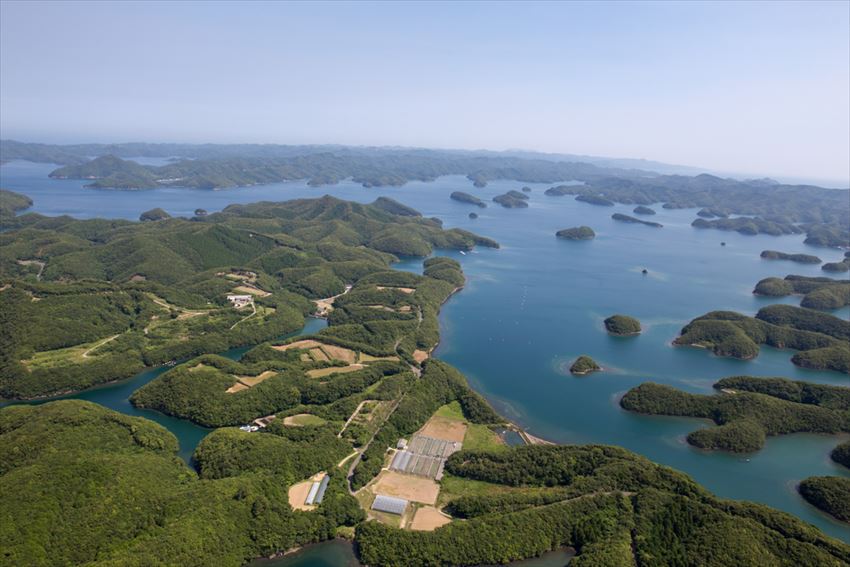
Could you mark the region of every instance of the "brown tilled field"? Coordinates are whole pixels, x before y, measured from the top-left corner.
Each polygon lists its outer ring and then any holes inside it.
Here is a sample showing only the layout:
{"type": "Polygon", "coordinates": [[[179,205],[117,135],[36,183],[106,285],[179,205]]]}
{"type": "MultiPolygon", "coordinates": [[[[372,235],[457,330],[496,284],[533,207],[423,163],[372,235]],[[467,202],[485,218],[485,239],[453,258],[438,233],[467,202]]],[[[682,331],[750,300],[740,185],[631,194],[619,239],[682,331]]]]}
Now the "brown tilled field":
{"type": "Polygon", "coordinates": [[[392,496],[431,505],[435,504],[438,496],[440,487],[434,480],[399,473],[392,471],[382,471],[375,483],[370,486],[371,491],[377,494],[392,496]]]}
{"type": "Polygon", "coordinates": [[[416,512],[412,522],[410,523],[409,528],[413,530],[424,531],[432,531],[451,522],[451,519],[443,514],[436,508],[432,506],[424,506],[419,508],[416,512]]]}
{"type": "Polygon", "coordinates": [[[466,424],[460,421],[438,416],[432,416],[418,433],[421,435],[437,439],[447,440],[445,441],[463,442],[467,428],[466,424]]]}

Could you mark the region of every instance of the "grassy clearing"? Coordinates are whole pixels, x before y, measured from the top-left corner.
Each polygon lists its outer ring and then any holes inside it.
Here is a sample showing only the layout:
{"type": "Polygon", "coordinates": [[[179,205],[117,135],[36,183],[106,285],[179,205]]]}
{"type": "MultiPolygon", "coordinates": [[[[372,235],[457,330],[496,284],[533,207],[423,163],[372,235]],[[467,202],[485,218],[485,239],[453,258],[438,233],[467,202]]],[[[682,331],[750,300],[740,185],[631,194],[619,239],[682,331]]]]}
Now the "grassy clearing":
{"type": "Polygon", "coordinates": [[[433,414],[434,416],[457,420],[466,422],[466,418],[464,417],[462,409],[458,401],[453,401],[450,403],[442,406],[433,414]]]}
{"type": "Polygon", "coordinates": [[[517,491],[518,489],[506,486],[457,477],[447,473],[440,482],[441,488],[436,508],[441,508],[451,501],[462,496],[472,496],[487,495],[517,491]]]}
{"type": "Polygon", "coordinates": [[[503,451],[507,450],[507,446],[499,436],[487,426],[476,424],[470,424],[467,430],[463,443],[463,450],[503,451]]]}
{"type": "Polygon", "coordinates": [[[285,425],[308,426],[316,426],[326,424],[326,420],[318,416],[310,414],[299,414],[291,416],[285,418],[285,425]]]}

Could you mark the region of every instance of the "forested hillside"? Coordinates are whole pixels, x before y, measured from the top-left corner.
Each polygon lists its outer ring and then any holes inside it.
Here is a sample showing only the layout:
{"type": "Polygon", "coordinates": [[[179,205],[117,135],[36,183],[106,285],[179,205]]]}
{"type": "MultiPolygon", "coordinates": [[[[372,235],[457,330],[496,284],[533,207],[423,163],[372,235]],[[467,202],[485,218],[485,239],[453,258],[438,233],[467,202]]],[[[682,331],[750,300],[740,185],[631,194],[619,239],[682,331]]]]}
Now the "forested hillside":
{"type": "MultiPolygon", "coordinates": [[[[310,300],[338,295],[365,277],[386,271],[397,255],[428,256],[436,247],[467,250],[476,245],[498,246],[495,242],[458,229],[444,230],[433,221],[420,218],[384,199],[377,205],[361,205],[326,197],[319,199],[227,207],[223,212],[201,217],[143,222],[85,220],[29,214],[15,218],[16,229],[0,234],[0,314],[3,351],[0,396],[9,398],[38,396],[88,387],[106,381],[126,377],[149,365],[273,339],[301,328],[305,317],[317,309],[310,300]],[[252,296],[251,305],[236,310],[227,302],[228,293],[252,296]]],[[[421,332],[436,333],[435,308],[451,290],[429,291],[451,285],[436,279],[415,296],[425,319],[421,332]]]]}

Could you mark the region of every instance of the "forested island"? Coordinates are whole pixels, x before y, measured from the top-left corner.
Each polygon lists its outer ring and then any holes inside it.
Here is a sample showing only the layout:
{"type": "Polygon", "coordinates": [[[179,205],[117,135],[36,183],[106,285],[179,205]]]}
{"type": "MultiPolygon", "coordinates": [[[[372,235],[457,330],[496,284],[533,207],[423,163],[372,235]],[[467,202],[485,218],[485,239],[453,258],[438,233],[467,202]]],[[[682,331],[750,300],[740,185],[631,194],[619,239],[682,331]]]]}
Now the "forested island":
{"type": "Polygon", "coordinates": [[[659,223],[654,222],[646,221],[633,217],[619,213],[614,213],[611,218],[616,221],[636,224],[640,224],[656,228],[660,228],[664,226],[659,223]]]}
{"type": "Polygon", "coordinates": [[[850,214],[849,192],[806,185],[784,185],[772,181],[727,179],[703,173],[695,176],[661,174],[650,171],[600,165],[567,158],[560,160],[535,158],[533,154],[499,155],[488,152],[322,146],[147,144],[93,144],[65,145],[33,144],[2,140],[0,144],[0,160],[22,159],[64,165],[53,172],[52,177],[87,179],[92,187],[136,189],[161,187],[220,188],[306,179],[311,186],[333,184],[349,178],[367,187],[400,186],[410,181],[428,181],[444,175],[465,175],[474,186],[485,187],[489,181],[501,179],[531,183],[582,182],[574,185],[555,185],[544,192],[548,196],[575,195],[583,202],[605,205],[616,203],[644,206],[660,203],[667,209],[700,208],[702,213],[693,223],[694,227],[733,230],[746,234],[806,234],[805,242],[818,247],[850,247],[850,232],[846,220],[850,214]],[[180,158],[161,166],[140,165],[127,159],[134,156],[180,158]],[[730,214],[747,216],[730,218],[730,214]]]}
{"type": "Polygon", "coordinates": [[[559,238],[570,240],[590,240],[594,239],[596,235],[592,228],[585,226],[577,226],[579,227],[574,227],[557,231],[556,236],[559,238]]]}
{"type": "Polygon", "coordinates": [[[759,295],[778,297],[790,295],[802,295],[801,306],[807,308],[821,310],[831,310],[840,308],[850,304],[850,280],[840,280],[824,277],[811,277],[795,275],[789,275],[784,278],[769,277],[762,280],[757,283],[753,293],[759,295]]]}
{"type": "Polygon", "coordinates": [[[844,273],[850,271],[850,261],[844,260],[840,262],[834,262],[824,263],[821,268],[824,271],[839,273],[844,273]]]}
{"type": "Polygon", "coordinates": [[[604,320],[604,326],[609,334],[621,336],[631,336],[639,334],[641,331],[641,327],[640,322],[636,319],[626,315],[616,314],[609,317],[604,320]]]}
{"type": "Polygon", "coordinates": [[[527,202],[529,198],[527,194],[512,190],[506,193],[495,196],[492,200],[495,202],[506,208],[527,208],[528,204],[527,202]]]}
{"type": "Polygon", "coordinates": [[[586,355],[581,355],[574,361],[570,367],[570,372],[574,375],[583,376],[602,369],[595,360],[586,355]]]}
{"type": "Polygon", "coordinates": [[[795,254],[790,254],[772,250],[763,250],[760,255],[761,258],[771,260],[786,260],[806,264],[819,264],[823,261],[818,257],[813,255],[797,253],[795,254]]]}
{"type": "Polygon", "coordinates": [[[850,324],[830,314],[808,309],[785,305],[773,305],[762,308],[753,318],[731,311],[714,311],[695,319],[683,328],[679,337],[674,340],[674,344],[692,346],[710,349],[716,355],[749,360],[758,356],[760,344],[800,351],[790,359],[797,366],[821,370],[832,370],[845,373],[850,372],[850,343],[848,339],[850,324]]]}
{"type": "Polygon", "coordinates": [[[643,205],[639,205],[633,209],[634,214],[649,215],[653,215],[657,214],[655,210],[649,207],[643,205]]]}
{"type": "Polygon", "coordinates": [[[800,432],[835,433],[850,431],[847,415],[850,410],[850,388],[791,381],[783,378],[760,378],[749,376],[737,376],[719,380],[713,387],[722,393],[715,395],[701,395],[684,392],[668,386],[648,382],[632,389],[621,399],[621,406],[627,410],[645,414],[693,417],[713,420],[716,426],[691,432],[687,438],[689,443],[700,448],[745,453],[762,449],[766,437],[800,432]]]}
{"type": "Polygon", "coordinates": [[[811,477],[802,481],[798,487],[801,496],[811,504],[826,513],[843,522],[850,522],[850,479],[836,476],[826,476],[824,477],[811,477]]]}
{"type": "Polygon", "coordinates": [[[475,196],[464,192],[456,191],[450,194],[450,198],[454,200],[466,203],[475,205],[481,208],[486,208],[486,203],[482,200],[475,196]]]}

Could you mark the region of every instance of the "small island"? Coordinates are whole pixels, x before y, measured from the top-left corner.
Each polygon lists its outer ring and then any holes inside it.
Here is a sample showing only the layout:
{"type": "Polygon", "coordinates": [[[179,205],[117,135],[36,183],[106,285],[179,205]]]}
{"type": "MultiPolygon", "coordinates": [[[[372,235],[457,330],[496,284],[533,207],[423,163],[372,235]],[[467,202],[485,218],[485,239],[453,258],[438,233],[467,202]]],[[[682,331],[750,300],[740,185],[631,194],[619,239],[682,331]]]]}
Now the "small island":
{"type": "Polygon", "coordinates": [[[728,218],[728,214],[726,212],[716,209],[704,208],[697,212],[697,216],[704,218],[728,218]]]}
{"type": "Polygon", "coordinates": [[[616,314],[604,320],[604,325],[609,334],[620,336],[631,336],[640,334],[641,330],[641,326],[639,320],[629,316],[618,314],[616,314]]]}
{"type": "Polygon", "coordinates": [[[569,194],[575,194],[583,189],[581,185],[558,185],[550,188],[544,191],[544,194],[548,196],[563,196],[569,194]]]}
{"type": "Polygon", "coordinates": [[[769,250],[763,250],[760,255],[761,258],[771,260],[785,260],[807,264],[819,264],[823,261],[818,257],[813,255],[797,253],[793,254],[785,253],[779,251],[769,250]]]}
{"type": "Polygon", "coordinates": [[[473,220],[478,218],[478,214],[474,212],[470,212],[468,216],[470,218],[468,219],[473,219],[473,220]]]}
{"type": "Polygon", "coordinates": [[[656,211],[653,209],[643,205],[639,205],[633,209],[634,214],[649,215],[655,215],[656,211]]]}
{"type": "Polygon", "coordinates": [[[850,261],[846,260],[839,262],[831,262],[823,264],[820,268],[824,271],[836,273],[842,273],[850,271],[850,261]]]}
{"type": "Polygon", "coordinates": [[[525,187],[522,187],[522,191],[526,193],[529,193],[533,190],[529,187],[527,186],[523,186],[525,187]]]}
{"type": "Polygon", "coordinates": [[[570,367],[570,371],[573,375],[582,376],[601,370],[601,368],[595,360],[586,355],[580,355],[570,367]]]}
{"type": "Polygon", "coordinates": [[[843,522],[850,522],[850,479],[836,476],[824,476],[822,477],[811,477],[802,481],[798,487],[799,494],[809,503],[826,513],[843,522]]]}
{"type": "Polygon", "coordinates": [[[161,208],[156,208],[149,210],[142,213],[139,218],[140,221],[157,221],[167,219],[172,217],[166,211],[161,208]]]}
{"type": "Polygon", "coordinates": [[[574,200],[600,206],[614,206],[614,202],[606,198],[599,195],[586,194],[582,194],[577,196],[574,200]]]}
{"type": "Polygon", "coordinates": [[[529,198],[520,192],[514,191],[510,191],[507,193],[499,195],[493,198],[493,201],[506,208],[527,208],[529,204],[525,201],[529,198]]]}
{"type": "Polygon", "coordinates": [[[663,225],[655,222],[645,221],[626,215],[619,213],[614,213],[611,218],[614,220],[627,223],[641,224],[652,227],[659,228],[663,227],[663,225]]]}
{"type": "Polygon", "coordinates": [[[831,451],[830,456],[831,460],[846,467],[850,468],[850,441],[845,441],[837,446],[831,451]]]}
{"type": "Polygon", "coordinates": [[[594,239],[596,235],[592,228],[585,226],[574,227],[560,230],[556,232],[556,237],[570,240],[590,240],[594,239]]]}
{"type": "Polygon", "coordinates": [[[450,198],[457,201],[461,202],[475,205],[481,208],[485,208],[487,206],[486,203],[477,197],[468,193],[460,191],[456,191],[450,194],[450,198]]]}

